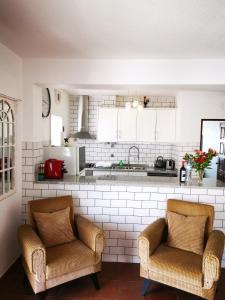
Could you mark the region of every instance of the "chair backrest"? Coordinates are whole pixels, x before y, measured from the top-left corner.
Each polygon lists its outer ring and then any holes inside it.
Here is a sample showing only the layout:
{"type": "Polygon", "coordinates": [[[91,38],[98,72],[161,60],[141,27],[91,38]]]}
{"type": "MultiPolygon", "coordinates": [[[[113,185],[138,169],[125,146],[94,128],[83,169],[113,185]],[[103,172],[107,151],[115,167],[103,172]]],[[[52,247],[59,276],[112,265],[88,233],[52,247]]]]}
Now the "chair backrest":
{"type": "Polygon", "coordinates": [[[28,213],[29,223],[34,227],[36,227],[35,222],[33,218],[33,213],[35,212],[39,212],[46,213],[58,211],[63,209],[69,206],[70,208],[70,217],[71,225],[73,226],[74,219],[73,206],[73,201],[71,196],[64,196],[60,197],[54,197],[36,200],[29,201],[28,204],[28,213]]]}
{"type": "Polygon", "coordinates": [[[213,228],[214,216],[214,207],[210,205],[203,204],[190,202],[186,201],[180,200],[169,199],[167,203],[167,211],[169,211],[173,212],[187,216],[203,216],[203,215],[208,217],[206,222],[205,233],[205,238],[207,239],[209,235],[213,228]]]}

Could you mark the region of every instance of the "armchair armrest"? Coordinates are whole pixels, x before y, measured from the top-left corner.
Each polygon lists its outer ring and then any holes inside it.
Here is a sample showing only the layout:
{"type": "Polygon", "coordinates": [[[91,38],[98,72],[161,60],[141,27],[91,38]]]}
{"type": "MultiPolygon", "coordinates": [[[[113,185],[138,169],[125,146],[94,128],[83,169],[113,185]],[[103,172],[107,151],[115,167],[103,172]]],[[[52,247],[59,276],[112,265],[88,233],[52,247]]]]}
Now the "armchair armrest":
{"type": "Polygon", "coordinates": [[[105,238],[104,240],[104,234],[102,230],[94,224],[86,219],[80,216],[78,216],[76,220],[76,223],[79,236],[80,240],[83,242],[91,249],[99,255],[103,252],[105,238]]]}
{"type": "Polygon", "coordinates": [[[143,264],[147,264],[150,254],[151,256],[157,247],[158,247],[162,240],[163,234],[166,224],[165,220],[164,218],[160,218],[151,224],[142,232],[141,233],[138,238],[138,250],[140,259],[143,264]]]}
{"type": "Polygon", "coordinates": [[[42,242],[34,230],[30,225],[21,225],[18,230],[18,236],[19,242],[21,247],[22,255],[31,273],[35,274],[37,280],[41,282],[45,281],[46,259],[46,251],[44,246],[42,242]]]}
{"type": "Polygon", "coordinates": [[[215,281],[218,281],[220,275],[221,269],[221,263],[224,247],[224,234],[223,232],[218,230],[213,230],[215,231],[212,231],[208,239],[203,255],[203,264],[202,269],[203,267],[204,281],[204,288],[209,289],[210,289],[215,281]]]}

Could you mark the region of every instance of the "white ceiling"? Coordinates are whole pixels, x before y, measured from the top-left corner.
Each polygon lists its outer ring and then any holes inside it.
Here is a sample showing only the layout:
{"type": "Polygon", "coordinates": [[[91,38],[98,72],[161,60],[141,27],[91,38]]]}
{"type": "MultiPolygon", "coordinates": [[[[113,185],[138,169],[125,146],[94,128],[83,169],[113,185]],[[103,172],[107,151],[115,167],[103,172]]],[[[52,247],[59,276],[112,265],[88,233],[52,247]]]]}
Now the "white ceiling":
{"type": "Polygon", "coordinates": [[[0,41],[4,44],[23,57],[70,58],[111,58],[115,59],[156,58],[225,58],[225,0],[220,0],[0,0],[0,41]]]}

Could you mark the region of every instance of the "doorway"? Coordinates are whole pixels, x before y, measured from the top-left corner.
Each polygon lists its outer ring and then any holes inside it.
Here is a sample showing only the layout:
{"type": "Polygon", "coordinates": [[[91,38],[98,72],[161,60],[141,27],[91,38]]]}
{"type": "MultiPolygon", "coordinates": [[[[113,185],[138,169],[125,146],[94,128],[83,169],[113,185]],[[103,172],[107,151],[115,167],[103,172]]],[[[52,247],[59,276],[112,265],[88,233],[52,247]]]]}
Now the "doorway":
{"type": "MultiPolygon", "coordinates": [[[[215,150],[219,153],[219,158],[225,158],[225,119],[202,119],[201,122],[201,130],[200,145],[200,149],[203,151],[208,151],[209,147],[215,150]]],[[[214,157],[211,164],[211,169],[206,169],[205,172],[205,177],[208,178],[216,178],[217,176],[217,167],[218,157],[214,157]]]]}

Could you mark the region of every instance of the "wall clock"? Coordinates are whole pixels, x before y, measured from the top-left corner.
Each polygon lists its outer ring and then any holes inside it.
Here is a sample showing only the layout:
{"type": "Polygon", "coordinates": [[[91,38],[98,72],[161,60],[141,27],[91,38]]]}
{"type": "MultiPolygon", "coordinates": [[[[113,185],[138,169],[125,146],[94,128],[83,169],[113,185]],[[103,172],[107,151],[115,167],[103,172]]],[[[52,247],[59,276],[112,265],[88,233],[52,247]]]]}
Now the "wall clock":
{"type": "Polygon", "coordinates": [[[51,108],[51,101],[50,92],[48,88],[43,88],[42,91],[42,117],[45,118],[49,116],[51,108]]]}

